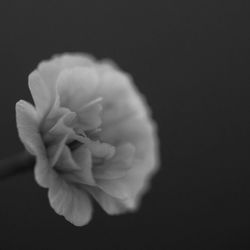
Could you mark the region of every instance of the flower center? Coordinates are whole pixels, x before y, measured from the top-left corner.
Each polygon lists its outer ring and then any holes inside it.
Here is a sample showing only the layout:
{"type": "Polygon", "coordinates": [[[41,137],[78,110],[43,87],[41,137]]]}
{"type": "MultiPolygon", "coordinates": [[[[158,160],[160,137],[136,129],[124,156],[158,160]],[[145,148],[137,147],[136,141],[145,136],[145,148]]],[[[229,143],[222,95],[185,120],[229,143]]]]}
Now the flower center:
{"type": "Polygon", "coordinates": [[[72,141],[68,145],[71,151],[73,151],[77,148],[82,145],[84,145],[88,148],[91,153],[93,158],[94,158],[94,162],[100,162],[100,158],[105,160],[109,159],[113,157],[115,153],[115,147],[107,143],[103,142],[101,142],[98,140],[91,139],[91,137],[97,137],[96,134],[101,129],[97,129],[96,131],[89,132],[87,137],[87,132],[85,132],[81,129],[77,128],[79,129],[75,129],[76,133],[76,140],[72,141]]]}
{"type": "MultiPolygon", "coordinates": [[[[82,145],[85,145],[91,153],[92,154],[93,162],[95,163],[112,158],[114,156],[115,152],[115,147],[109,144],[104,142],[100,142],[98,139],[98,134],[101,130],[100,126],[101,122],[98,127],[93,129],[87,130],[86,131],[82,125],[81,127],[81,123],[77,123],[76,127],[74,129],[75,133],[75,137],[73,142],[68,143],[68,145],[71,151],[73,151],[82,145]]],[[[82,116],[86,114],[82,113],[82,112],[87,111],[86,116],[86,120],[88,118],[89,112],[90,110],[94,112],[94,116],[99,116],[100,114],[99,115],[100,108],[96,109],[99,106],[101,106],[100,103],[102,100],[102,98],[97,98],[92,101],[91,101],[80,110],[82,116]]]]}

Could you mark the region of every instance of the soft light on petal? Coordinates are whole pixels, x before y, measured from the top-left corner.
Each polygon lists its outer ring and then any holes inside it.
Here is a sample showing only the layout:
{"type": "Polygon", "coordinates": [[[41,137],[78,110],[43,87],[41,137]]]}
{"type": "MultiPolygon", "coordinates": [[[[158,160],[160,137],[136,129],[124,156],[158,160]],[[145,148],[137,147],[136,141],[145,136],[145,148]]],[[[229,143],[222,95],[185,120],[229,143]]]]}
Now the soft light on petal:
{"type": "Polygon", "coordinates": [[[24,144],[25,145],[27,150],[32,154],[40,154],[43,152],[44,148],[42,140],[39,131],[39,122],[40,122],[36,111],[32,105],[22,100],[16,103],[16,115],[17,125],[19,136],[21,140],[24,144]]]}
{"type": "Polygon", "coordinates": [[[54,181],[49,188],[49,192],[48,194],[50,203],[52,207],[58,214],[62,215],[70,222],[76,226],[82,226],[88,224],[92,216],[92,206],[89,198],[87,194],[82,190],[77,188],[72,185],[68,184],[64,181],[58,177],[54,181]]]}
{"type": "Polygon", "coordinates": [[[109,126],[115,123],[126,120],[130,117],[138,114],[143,115],[145,114],[145,108],[141,99],[140,95],[132,84],[132,80],[129,75],[121,72],[116,71],[112,68],[107,70],[102,73],[102,82],[97,90],[96,95],[103,97],[103,124],[109,126]]]}
{"type": "Polygon", "coordinates": [[[120,178],[127,174],[127,172],[131,167],[132,169],[132,162],[135,150],[134,146],[131,144],[127,143],[117,147],[117,149],[114,157],[108,161],[107,161],[102,165],[98,166],[94,168],[94,174],[95,178],[100,179],[115,179],[120,178]]]}
{"type": "Polygon", "coordinates": [[[91,104],[92,103],[85,105],[82,109],[77,112],[78,118],[78,122],[82,129],[87,130],[92,130],[96,129],[100,126],[102,122],[100,114],[102,110],[103,109],[101,104],[98,103],[100,102],[98,102],[91,104]]]}
{"type": "Polygon", "coordinates": [[[129,200],[127,199],[118,199],[111,196],[101,190],[97,188],[90,188],[92,189],[87,189],[96,200],[106,213],[110,214],[111,215],[116,215],[121,214],[130,210],[132,211],[136,209],[135,204],[129,200]]]}
{"type": "Polygon", "coordinates": [[[60,156],[55,166],[55,168],[61,172],[64,172],[65,174],[70,173],[74,171],[80,171],[81,169],[81,167],[77,165],[77,164],[73,158],[72,155],[71,151],[68,146],[64,145],[64,147],[60,156]]]}
{"type": "Polygon", "coordinates": [[[72,69],[66,69],[61,72],[57,80],[57,84],[58,92],[60,96],[60,101],[61,105],[68,108],[73,111],[78,111],[86,104],[90,101],[93,94],[99,82],[99,78],[95,70],[92,68],[77,67],[72,69]]]}
{"type": "Polygon", "coordinates": [[[95,185],[95,181],[93,177],[92,168],[92,159],[91,154],[88,148],[87,148],[83,145],[79,147],[73,152],[73,158],[78,166],[79,166],[80,170],[78,171],[76,176],[79,181],[84,184],[91,185],[95,185]]]}
{"type": "Polygon", "coordinates": [[[50,92],[38,71],[33,71],[29,76],[29,86],[35,105],[39,115],[42,117],[44,117],[51,107],[53,103],[53,100],[50,92]]]}

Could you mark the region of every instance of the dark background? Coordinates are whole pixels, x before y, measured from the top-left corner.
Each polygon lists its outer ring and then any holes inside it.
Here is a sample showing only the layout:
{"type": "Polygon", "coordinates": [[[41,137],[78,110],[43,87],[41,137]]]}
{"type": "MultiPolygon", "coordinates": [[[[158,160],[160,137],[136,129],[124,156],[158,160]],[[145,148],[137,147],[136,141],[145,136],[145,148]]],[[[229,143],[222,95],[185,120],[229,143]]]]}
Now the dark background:
{"type": "Polygon", "coordinates": [[[118,63],[120,67],[132,74],[139,89],[145,94],[152,109],[154,118],[158,122],[161,145],[161,169],[153,180],[152,190],[144,197],[142,206],[139,213],[115,217],[108,216],[96,205],[93,219],[88,226],[79,228],[72,226],[50,208],[47,197],[47,191],[36,184],[32,173],[15,177],[0,183],[0,250],[25,249],[110,249],[149,250],[196,249],[249,249],[250,217],[250,162],[249,155],[250,99],[249,74],[250,44],[250,2],[237,0],[233,1],[205,0],[125,1],[114,0],[70,1],[0,0],[0,112],[1,116],[0,133],[0,156],[5,157],[18,152],[23,148],[17,136],[14,107],[19,99],[31,100],[27,84],[27,76],[42,59],[50,58],[52,54],[70,51],[78,51],[87,52],[99,58],[111,58],[118,63]]]}

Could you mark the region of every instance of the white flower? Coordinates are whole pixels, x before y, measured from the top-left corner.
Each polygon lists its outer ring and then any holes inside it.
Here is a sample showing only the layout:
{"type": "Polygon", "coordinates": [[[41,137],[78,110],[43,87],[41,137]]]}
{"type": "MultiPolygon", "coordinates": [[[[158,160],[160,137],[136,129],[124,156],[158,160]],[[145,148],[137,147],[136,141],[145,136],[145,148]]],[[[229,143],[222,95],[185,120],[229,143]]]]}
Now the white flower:
{"type": "Polygon", "coordinates": [[[155,125],[150,116],[149,110],[143,98],[133,84],[130,76],[117,68],[114,64],[107,61],[98,62],[89,56],[78,54],[65,54],[42,62],[38,66],[29,76],[29,87],[36,107],[22,100],[16,103],[16,116],[19,135],[27,150],[36,157],[35,178],[39,185],[48,189],[48,195],[51,206],[58,214],[62,215],[69,221],[77,226],[85,225],[90,221],[92,214],[91,195],[108,214],[118,214],[135,210],[139,205],[142,196],[149,186],[149,179],[158,167],[158,149],[155,125]]]}

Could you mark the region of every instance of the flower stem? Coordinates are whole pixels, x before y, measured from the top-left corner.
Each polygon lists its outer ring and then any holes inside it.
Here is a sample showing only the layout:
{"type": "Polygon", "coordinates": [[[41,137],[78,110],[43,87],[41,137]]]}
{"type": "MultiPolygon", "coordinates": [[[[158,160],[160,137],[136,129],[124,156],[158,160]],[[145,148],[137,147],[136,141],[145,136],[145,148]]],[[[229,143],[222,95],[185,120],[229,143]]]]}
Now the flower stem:
{"type": "Polygon", "coordinates": [[[25,173],[32,170],[35,164],[35,157],[30,154],[26,151],[22,151],[24,152],[18,153],[18,154],[8,158],[1,160],[0,161],[0,180],[3,180],[16,175],[19,174],[25,173]]]}

